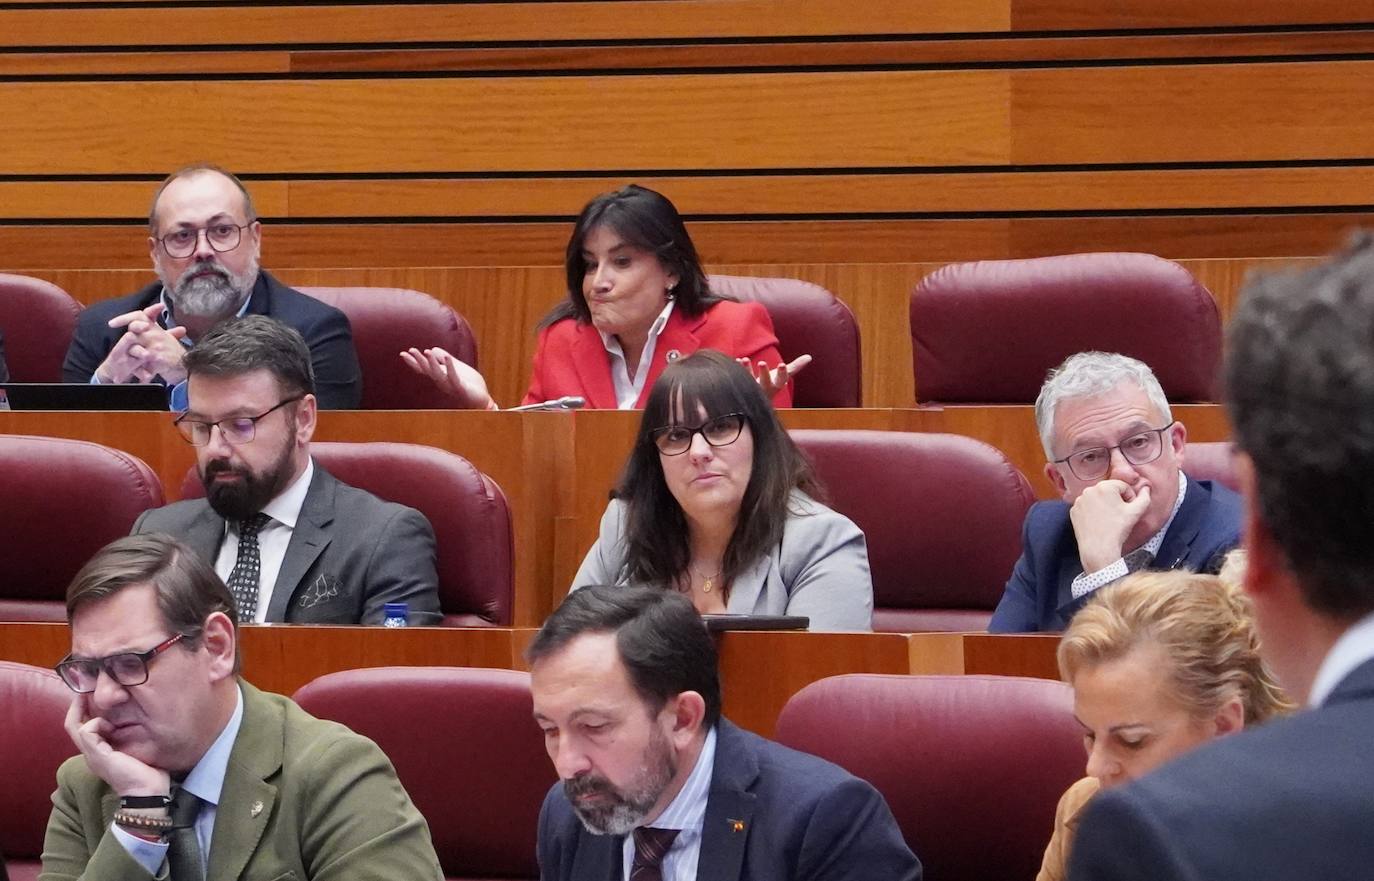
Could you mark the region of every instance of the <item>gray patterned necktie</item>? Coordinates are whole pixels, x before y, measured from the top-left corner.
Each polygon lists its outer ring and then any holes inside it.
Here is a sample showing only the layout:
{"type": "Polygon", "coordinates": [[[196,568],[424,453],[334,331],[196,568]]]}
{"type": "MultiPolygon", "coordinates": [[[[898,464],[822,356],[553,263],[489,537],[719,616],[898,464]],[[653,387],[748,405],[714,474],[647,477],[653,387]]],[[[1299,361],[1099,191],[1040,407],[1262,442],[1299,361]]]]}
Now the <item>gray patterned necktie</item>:
{"type": "Polygon", "coordinates": [[[183,788],[178,788],[172,799],[170,810],[173,827],[167,836],[168,848],[166,860],[170,881],[204,881],[204,872],[195,822],[203,803],[201,799],[183,788]]]}
{"type": "Polygon", "coordinates": [[[256,613],[261,572],[261,560],[258,539],[259,532],[272,518],[261,512],[239,523],[237,555],[235,565],[228,578],[227,585],[235,599],[239,623],[251,623],[256,613]]]}

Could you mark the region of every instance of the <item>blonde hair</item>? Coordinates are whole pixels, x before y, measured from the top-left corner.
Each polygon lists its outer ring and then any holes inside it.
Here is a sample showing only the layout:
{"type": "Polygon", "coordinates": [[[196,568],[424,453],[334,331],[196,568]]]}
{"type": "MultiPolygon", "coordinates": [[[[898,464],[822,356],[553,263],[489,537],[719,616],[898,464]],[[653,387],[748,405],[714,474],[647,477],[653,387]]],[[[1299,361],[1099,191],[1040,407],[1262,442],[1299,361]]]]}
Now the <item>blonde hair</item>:
{"type": "Polygon", "coordinates": [[[1294,708],[1262,661],[1249,601],[1234,580],[1184,571],[1138,572],[1101,591],[1073,618],[1058,648],[1057,657],[1062,678],[1070,684],[1081,669],[1122,657],[1138,645],[1149,642],[1158,645],[1170,660],[1169,680],[1174,697],[1198,719],[1215,715],[1231,698],[1240,698],[1246,724],[1260,722],[1294,708]]]}

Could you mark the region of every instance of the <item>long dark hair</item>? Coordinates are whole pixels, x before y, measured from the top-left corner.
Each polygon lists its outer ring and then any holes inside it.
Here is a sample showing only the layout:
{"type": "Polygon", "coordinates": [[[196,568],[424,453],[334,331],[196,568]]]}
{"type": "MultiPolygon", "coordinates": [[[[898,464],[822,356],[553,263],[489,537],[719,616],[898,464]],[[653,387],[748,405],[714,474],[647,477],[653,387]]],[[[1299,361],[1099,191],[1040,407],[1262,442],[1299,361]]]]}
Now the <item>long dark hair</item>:
{"type": "Polygon", "coordinates": [[[596,228],[604,226],[612,230],[626,242],[656,256],[666,271],[679,277],[673,293],[676,302],[675,311],[680,310],[688,317],[695,317],[723,298],[711,293],[698,255],[681,217],[672,202],[658,192],[634,184],[597,196],[583,208],[567,245],[565,262],[568,298],[553,308],[539,323],[541,328],[568,317],[586,323],[591,321],[591,313],[582,290],[587,263],[583,256],[586,238],[596,228]]]}
{"type": "Polygon", "coordinates": [[[612,496],[626,503],[626,556],[621,578],[633,583],[676,586],[690,564],[689,530],[683,511],[666,484],[653,430],[676,423],[674,410],[687,414],[694,424],[700,407],[709,419],[732,413],[744,413],[754,444],[752,471],[722,564],[722,581],[726,585],[780,542],[788,513],[790,495],[795,488],[820,499],[821,491],[809,463],[781,425],[772,406],[748,370],[719,351],[702,350],[668,366],[654,384],[643,413],[636,441],[620,482],[612,496]]]}

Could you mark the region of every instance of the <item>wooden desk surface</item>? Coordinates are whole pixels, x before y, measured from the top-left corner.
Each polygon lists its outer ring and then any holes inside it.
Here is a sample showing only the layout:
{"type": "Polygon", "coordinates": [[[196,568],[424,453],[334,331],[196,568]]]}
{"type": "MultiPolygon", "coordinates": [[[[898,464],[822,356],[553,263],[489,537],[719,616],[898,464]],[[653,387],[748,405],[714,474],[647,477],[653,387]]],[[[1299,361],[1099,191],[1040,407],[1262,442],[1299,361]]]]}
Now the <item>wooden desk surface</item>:
{"type": "MultiPolygon", "coordinates": [[[[1059,639],[1052,635],[1003,636],[947,633],[893,634],[776,632],[725,632],[718,640],[725,715],[744,727],[770,737],[781,708],[791,696],[812,681],[848,673],[927,674],[985,674],[1057,678],[1053,655],[1059,639]]],[[[263,689],[288,695],[316,677],[339,670],[383,666],[467,666],[525,670],[522,652],[536,631],[528,628],[416,628],[334,627],[253,625],[242,629],[243,676],[263,689]]],[[[0,659],[50,668],[70,650],[66,624],[0,623],[0,659]]]]}

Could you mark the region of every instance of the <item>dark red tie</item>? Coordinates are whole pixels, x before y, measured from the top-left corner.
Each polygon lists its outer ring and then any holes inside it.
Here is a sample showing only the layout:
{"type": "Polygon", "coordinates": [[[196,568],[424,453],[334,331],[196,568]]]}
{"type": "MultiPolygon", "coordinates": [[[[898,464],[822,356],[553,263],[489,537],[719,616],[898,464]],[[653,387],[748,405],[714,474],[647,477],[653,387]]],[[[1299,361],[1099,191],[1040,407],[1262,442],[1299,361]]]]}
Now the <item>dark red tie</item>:
{"type": "Polygon", "coordinates": [[[663,881],[661,866],[663,859],[681,830],[646,827],[638,827],[633,830],[635,852],[629,876],[629,881],[663,881]]]}

